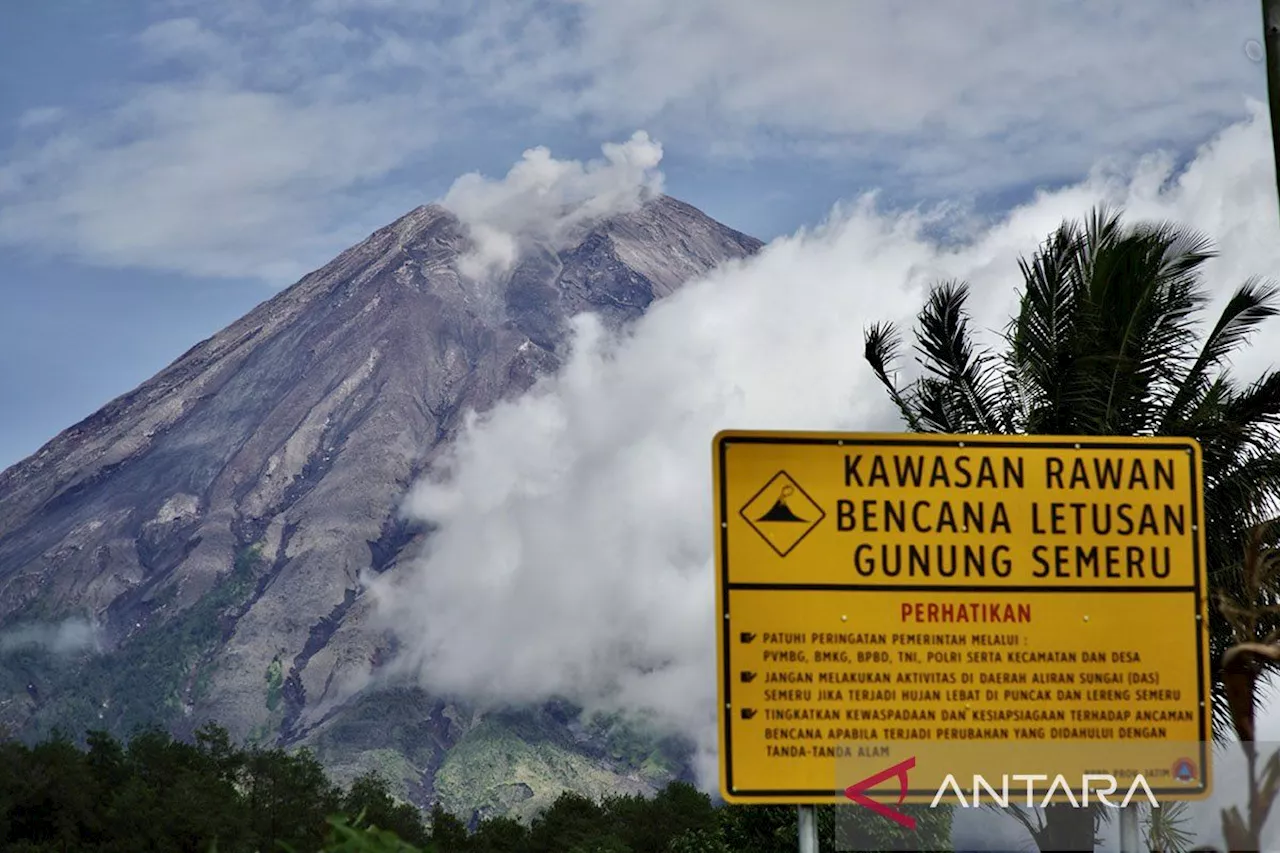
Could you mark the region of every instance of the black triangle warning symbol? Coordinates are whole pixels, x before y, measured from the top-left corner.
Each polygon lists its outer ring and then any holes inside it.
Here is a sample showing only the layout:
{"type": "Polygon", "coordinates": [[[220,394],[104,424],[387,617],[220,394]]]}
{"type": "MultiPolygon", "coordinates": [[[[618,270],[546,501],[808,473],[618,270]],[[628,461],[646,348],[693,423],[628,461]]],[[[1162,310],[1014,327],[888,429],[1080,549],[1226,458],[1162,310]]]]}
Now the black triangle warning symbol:
{"type": "Polygon", "coordinates": [[[786,501],[794,492],[794,488],[788,484],[781,487],[779,495],[770,509],[756,520],[762,522],[779,522],[802,523],[807,520],[795,514],[786,501]]]}
{"type": "Polygon", "coordinates": [[[781,557],[786,557],[827,515],[819,504],[785,471],[778,471],[739,511],[741,518],[781,557]]]}

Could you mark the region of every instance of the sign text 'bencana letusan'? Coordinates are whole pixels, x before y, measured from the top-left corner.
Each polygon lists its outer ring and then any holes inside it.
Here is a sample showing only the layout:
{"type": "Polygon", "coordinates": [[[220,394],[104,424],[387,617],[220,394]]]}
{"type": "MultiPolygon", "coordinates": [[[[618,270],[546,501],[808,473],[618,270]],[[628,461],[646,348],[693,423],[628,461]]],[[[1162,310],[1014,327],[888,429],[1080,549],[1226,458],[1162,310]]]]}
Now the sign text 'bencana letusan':
{"type": "Polygon", "coordinates": [[[907,801],[929,803],[947,774],[999,778],[1013,767],[1034,774],[1113,774],[1122,785],[1141,775],[1163,799],[1192,799],[1208,795],[1210,726],[1207,612],[1200,450],[1191,440],[752,432],[728,432],[713,441],[722,791],[729,802],[839,803],[843,788],[893,759],[911,755],[921,759],[907,801]]]}

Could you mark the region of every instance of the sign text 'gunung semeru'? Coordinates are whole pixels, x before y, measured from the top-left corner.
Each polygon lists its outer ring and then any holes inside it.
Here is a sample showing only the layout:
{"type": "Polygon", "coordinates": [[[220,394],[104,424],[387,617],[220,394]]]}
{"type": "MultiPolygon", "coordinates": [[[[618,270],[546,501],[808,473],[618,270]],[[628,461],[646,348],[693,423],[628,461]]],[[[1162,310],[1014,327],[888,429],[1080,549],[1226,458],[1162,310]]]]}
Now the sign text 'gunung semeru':
{"type": "MultiPolygon", "coordinates": [[[[743,432],[717,434],[713,448],[715,505],[722,795],[732,803],[847,803],[843,788],[911,755],[917,759],[903,802],[929,803],[947,776],[999,778],[1011,772],[1053,777],[1110,774],[1123,784],[1141,775],[1162,800],[1207,797],[1211,743],[1206,588],[1200,448],[1190,439],[1152,439],[743,432]]],[[[880,794],[896,799],[900,793],[891,780],[880,794]]]]}

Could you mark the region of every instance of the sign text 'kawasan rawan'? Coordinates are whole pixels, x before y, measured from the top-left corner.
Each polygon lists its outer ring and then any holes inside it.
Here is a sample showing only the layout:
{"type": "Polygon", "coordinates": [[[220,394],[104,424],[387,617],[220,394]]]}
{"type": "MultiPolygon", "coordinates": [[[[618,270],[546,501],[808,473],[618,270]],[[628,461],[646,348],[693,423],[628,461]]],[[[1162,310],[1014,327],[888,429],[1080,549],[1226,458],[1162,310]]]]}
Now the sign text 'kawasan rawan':
{"type": "MultiPolygon", "coordinates": [[[[722,793],[730,803],[845,803],[844,788],[895,761],[918,755],[921,763],[903,802],[929,803],[948,778],[1000,778],[1011,771],[1049,779],[1107,774],[1126,787],[1140,775],[1163,800],[1208,796],[1210,730],[1207,607],[1200,450],[1191,440],[753,432],[717,434],[712,448],[715,503],[722,793]]],[[[888,783],[882,793],[895,798],[900,792],[888,783]]]]}

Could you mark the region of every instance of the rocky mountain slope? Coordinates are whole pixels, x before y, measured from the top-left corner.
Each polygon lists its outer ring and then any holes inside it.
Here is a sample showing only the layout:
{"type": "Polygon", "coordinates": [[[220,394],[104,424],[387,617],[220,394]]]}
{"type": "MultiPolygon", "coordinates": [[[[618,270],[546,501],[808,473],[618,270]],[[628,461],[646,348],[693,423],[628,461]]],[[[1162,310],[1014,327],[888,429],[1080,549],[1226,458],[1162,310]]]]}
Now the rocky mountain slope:
{"type": "Polygon", "coordinates": [[[570,249],[536,248],[499,281],[479,285],[458,274],[458,260],[470,247],[465,227],[435,204],[414,210],[195,347],[149,381],[54,438],[31,457],[0,473],[0,638],[78,618],[96,625],[96,643],[77,652],[34,643],[0,643],[0,724],[24,734],[98,727],[122,733],[156,720],[182,734],[212,719],[249,742],[311,745],[341,778],[376,766],[421,804],[436,799],[459,811],[528,811],[570,784],[585,791],[644,790],[680,770],[679,745],[657,743],[607,720],[582,725],[571,709],[553,707],[488,717],[411,687],[356,691],[395,651],[365,626],[369,613],[357,580],[363,571],[393,572],[429,531],[408,527],[395,511],[407,488],[459,425],[463,414],[524,390],[562,358],[568,317],[593,310],[611,324],[625,324],[690,278],[762,245],[667,196],[589,228],[570,249]]]}

